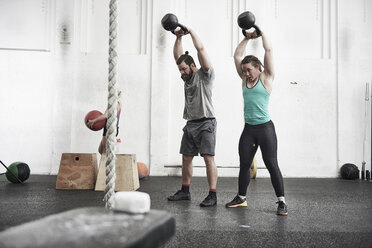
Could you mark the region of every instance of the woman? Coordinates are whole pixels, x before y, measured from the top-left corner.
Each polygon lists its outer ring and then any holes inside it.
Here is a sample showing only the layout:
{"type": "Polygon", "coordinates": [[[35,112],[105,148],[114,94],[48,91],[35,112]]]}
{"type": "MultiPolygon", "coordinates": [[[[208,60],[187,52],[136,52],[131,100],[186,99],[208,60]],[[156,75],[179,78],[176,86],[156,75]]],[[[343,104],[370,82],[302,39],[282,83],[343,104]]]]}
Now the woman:
{"type": "MultiPolygon", "coordinates": [[[[106,138],[107,129],[106,125],[105,125],[102,138],[100,143],[99,146],[98,150],[101,155],[104,153],[106,153],[106,149],[107,137],[106,138]]],[[[117,120],[116,127],[117,129],[116,136],[118,136],[119,130],[119,121],[122,103],[122,98],[121,100],[122,95],[122,91],[118,91],[118,95],[117,112],[117,120]]],[[[91,127],[95,124],[94,123],[107,119],[107,115],[108,111],[107,109],[103,114],[96,118],[92,120],[89,120],[87,124],[90,128],[91,127]]]]}
{"type": "Polygon", "coordinates": [[[247,206],[246,197],[247,190],[250,180],[250,168],[252,161],[259,146],[261,150],[264,162],[270,174],[272,184],[274,188],[278,201],[277,215],[287,215],[287,208],[284,196],[284,191],[283,178],[277,162],[277,139],[273,123],[270,118],[268,110],[269,97],[272,91],[274,76],[274,70],[272,48],[265,34],[261,32],[263,47],[265,51],[263,66],[258,58],[252,55],[244,57],[244,53],[249,40],[258,38],[256,31],[252,32],[245,32],[246,36],[238,45],[234,54],[235,67],[242,80],[242,84],[244,104],[244,110],[245,126],[240,138],[239,145],[240,166],[238,187],[239,189],[238,195],[230,202],[226,204],[226,208],[243,207],[247,206]]]}

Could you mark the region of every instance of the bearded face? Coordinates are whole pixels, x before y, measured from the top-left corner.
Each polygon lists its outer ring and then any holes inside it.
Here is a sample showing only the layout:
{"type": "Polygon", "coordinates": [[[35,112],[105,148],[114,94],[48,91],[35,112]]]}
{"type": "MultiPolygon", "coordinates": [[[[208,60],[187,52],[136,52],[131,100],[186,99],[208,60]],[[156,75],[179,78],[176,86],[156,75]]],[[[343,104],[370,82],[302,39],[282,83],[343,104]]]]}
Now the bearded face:
{"type": "Polygon", "coordinates": [[[189,81],[192,77],[193,75],[193,71],[191,67],[192,65],[190,66],[188,65],[184,62],[182,62],[182,63],[178,65],[179,70],[181,74],[181,77],[184,81],[185,82],[189,81]]]}

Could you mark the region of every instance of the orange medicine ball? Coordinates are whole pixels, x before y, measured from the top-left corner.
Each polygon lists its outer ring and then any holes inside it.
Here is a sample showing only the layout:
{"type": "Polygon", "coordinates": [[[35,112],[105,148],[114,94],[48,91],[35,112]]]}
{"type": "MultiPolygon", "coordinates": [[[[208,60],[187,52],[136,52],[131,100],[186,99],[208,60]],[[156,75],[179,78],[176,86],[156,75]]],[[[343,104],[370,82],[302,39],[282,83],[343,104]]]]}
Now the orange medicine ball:
{"type": "Polygon", "coordinates": [[[137,162],[137,166],[138,170],[139,179],[141,179],[147,176],[148,176],[148,170],[147,166],[143,163],[141,162],[137,162]]]}

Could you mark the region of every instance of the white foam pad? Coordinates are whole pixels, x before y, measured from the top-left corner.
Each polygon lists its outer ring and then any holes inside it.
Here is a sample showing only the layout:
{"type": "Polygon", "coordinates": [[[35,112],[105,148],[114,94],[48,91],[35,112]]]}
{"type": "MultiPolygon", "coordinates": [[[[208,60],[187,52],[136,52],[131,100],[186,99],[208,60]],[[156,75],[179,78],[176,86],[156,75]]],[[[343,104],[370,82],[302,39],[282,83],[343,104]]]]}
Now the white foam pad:
{"type": "Polygon", "coordinates": [[[150,211],[150,208],[151,202],[149,194],[143,192],[133,191],[121,191],[115,193],[115,198],[114,196],[115,202],[114,209],[118,211],[123,211],[136,214],[141,214],[146,213],[150,211]]]}

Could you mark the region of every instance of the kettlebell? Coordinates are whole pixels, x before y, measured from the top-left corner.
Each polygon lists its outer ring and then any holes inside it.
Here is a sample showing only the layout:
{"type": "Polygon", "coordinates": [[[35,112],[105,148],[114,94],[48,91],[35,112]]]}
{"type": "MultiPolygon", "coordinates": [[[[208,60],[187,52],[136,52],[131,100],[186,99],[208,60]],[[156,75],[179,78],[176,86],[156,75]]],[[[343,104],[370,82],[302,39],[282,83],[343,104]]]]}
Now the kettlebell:
{"type": "Polygon", "coordinates": [[[246,35],[245,30],[248,30],[253,27],[256,31],[258,37],[259,36],[261,35],[261,32],[258,26],[256,25],[255,24],[255,17],[253,13],[249,11],[247,11],[242,13],[238,16],[238,17],[237,21],[240,28],[242,28],[242,32],[245,37],[246,35]]]}
{"type": "Polygon", "coordinates": [[[187,28],[178,22],[178,18],[173,14],[172,13],[168,13],[162,18],[161,23],[164,29],[173,33],[176,28],[179,27],[185,32],[189,31],[187,29],[187,28]]]}

